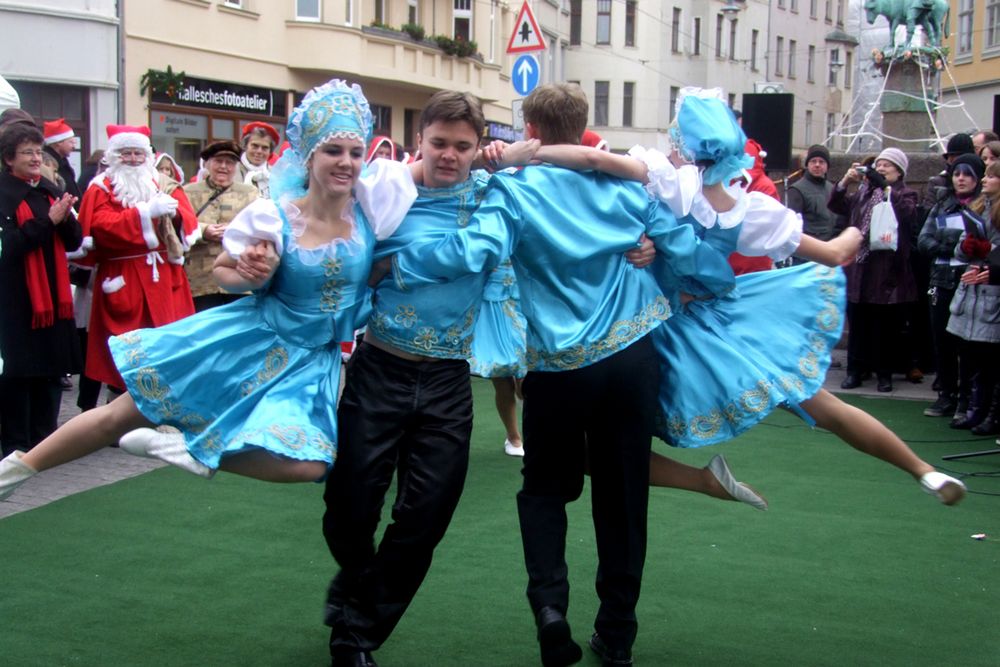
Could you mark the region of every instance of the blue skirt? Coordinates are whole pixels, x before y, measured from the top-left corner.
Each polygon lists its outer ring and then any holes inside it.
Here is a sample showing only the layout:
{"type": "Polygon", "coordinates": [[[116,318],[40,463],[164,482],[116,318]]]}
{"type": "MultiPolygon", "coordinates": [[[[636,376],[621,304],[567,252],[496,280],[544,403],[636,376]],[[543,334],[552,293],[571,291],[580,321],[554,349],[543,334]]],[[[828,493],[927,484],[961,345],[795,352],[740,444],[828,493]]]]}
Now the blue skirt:
{"type": "Polygon", "coordinates": [[[218,468],[221,457],[254,449],[263,449],[277,455],[297,460],[322,461],[331,466],[336,454],[336,413],[341,357],[337,342],[315,348],[295,344],[277,333],[265,320],[254,296],[249,296],[227,305],[207,310],[159,328],[138,330],[109,339],[112,356],[139,411],[153,423],[174,426],[182,432],[191,455],[210,468],[218,468]]]}
{"type": "Polygon", "coordinates": [[[661,364],[661,384],[656,435],[674,447],[698,447],[728,441],[764,419],[776,406],[787,405],[811,422],[797,406],[821,390],[830,362],[830,352],[840,338],[844,318],[846,281],[842,270],[809,263],[794,267],[737,276],[737,289],[724,299],[692,302],[651,333],[661,364]]]}

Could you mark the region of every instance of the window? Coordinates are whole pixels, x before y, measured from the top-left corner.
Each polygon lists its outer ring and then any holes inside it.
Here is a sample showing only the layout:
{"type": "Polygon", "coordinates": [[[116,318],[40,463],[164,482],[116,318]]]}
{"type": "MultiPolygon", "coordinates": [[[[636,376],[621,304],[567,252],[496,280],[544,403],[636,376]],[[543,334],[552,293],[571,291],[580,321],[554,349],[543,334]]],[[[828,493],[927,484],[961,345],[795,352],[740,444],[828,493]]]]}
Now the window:
{"type": "Polygon", "coordinates": [[[380,24],[384,24],[386,21],[385,0],[374,0],[374,13],[375,11],[374,21],[380,24]]]}
{"type": "Polygon", "coordinates": [[[796,60],[797,40],[789,40],[788,67],[787,72],[788,78],[796,78],[796,71],[795,62],[796,60]]]}
{"type": "Polygon", "coordinates": [[[959,0],[959,7],[957,39],[957,50],[958,54],[971,54],[972,50],[974,7],[974,0],[959,0]]]}
{"type": "Polygon", "coordinates": [[[825,22],[832,22],[832,4],[833,0],[825,0],[825,22]]]}
{"type": "Polygon", "coordinates": [[[718,14],[717,16],[715,40],[715,54],[716,58],[721,58],[723,54],[722,52],[723,30],[724,18],[722,14],[718,14]]]}
{"type": "Polygon", "coordinates": [[[472,0],[454,0],[453,20],[454,34],[454,39],[462,39],[470,42],[472,33],[471,27],[472,17],[472,0]]]}
{"type": "Polygon", "coordinates": [[[810,8],[809,12],[810,18],[817,19],[818,4],[818,0],[810,0],[810,8]]]}
{"type": "Polygon", "coordinates": [[[853,57],[853,52],[849,50],[845,53],[846,58],[845,65],[844,87],[848,89],[852,86],[853,57]]]}
{"type": "Polygon", "coordinates": [[[370,104],[370,109],[372,114],[373,126],[373,130],[378,134],[387,136],[391,136],[391,107],[382,105],[370,104]]]}
{"type": "Polygon", "coordinates": [[[240,9],[244,8],[243,7],[243,0],[224,0],[223,4],[228,7],[240,9]]]}
{"type": "Polygon", "coordinates": [[[808,45],[807,64],[807,81],[811,83],[815,82],[815,60],[816,50],[814,45],[808,45]]]}
{"type": "MultiPolygon", "coordinates": [[[[345,0],[345,25],[353,25],[353,4],[354,0],[345,0]]],[[[319,0],[317,0],[317,5],[319,5],[319,0]]]]}
{"type": "Polygon", "coordinates": [[[786,0],[777,0],[777,7],[780,9],[785,9],[786,7],[786,0]]]}
{"type": "Polygon", "coordinates": [[[407,22],[414,25],[419,24],[420,20],[419,11],[419,0],[408,0],[408,5],[407,22]]]}
{"type": "Polygon", "coordinates": [[[790,0],[789,7],[791,12],[798,13],[798,0],[790,0]]]}
{"type": "Polygon", "coordinates": [[[729,93],[727,96],[727,104],[730,109],[735,109],[736,101],[736,93],[729,93]]]}
{"type": "Polygon", "coordinates": [[[679,95],[679,87],[673,86],[670,87],[669,108],[669,119],[671,122],[675,119],[677,103],[679,95]]]}
{"type": "Polygon", "coordinates": [[[986,23],[984,27],[984,49],[991,49],[996,47],[1000,47],[1000,0],[987,0],[986,11],[986,23]]]}
{"type": "Polygon", "coordinates": [[[634,106],[635,82],[624,82],[623,89],[622,127],[632,127],[634,122],[634,106]]]}
{"type": "MultiPolygon", "coordinates": [[[[303,21],[321,21],[320,10],[320,0],[296,0],[296,19],[303,21]]],[[[348,0],[347,7],[347,22],[350,23],[350,1],[348,0]]]]}
{"type": "Polygon", "coordinates": [[[597,26],[596,43],[600,45],[609,45],[611,34],[611,0],[597,0],[597,26]]]}
{"type": "Polygon", "coordinates": [[[691,52],[694,55],[700,55],[701,33],[701,18],[696,16],[693,20],[691,52]]]}
{"type": "Polygon", "coordinates": [[[570,0],[570,45],[580,45],[582,33],[582,0],[570,0]]]}
{"type": "Polygon", "coordinates": [[[671,38],[671,51],[675,53],[679,52],[680,48],[680,26],[682,11],[680,8],[674,7],[672,11],[671,38]]]}
{"type": "Polygon", "coordinates": [[[608,81],[595,81],[594,110],[594,126],[608,126],[609,91],[610,85],[608,81]]]}
{"type": "Polygon", "coordinates": [[[729,58],[732,62],[736,60],[736,50],[737,28],[738,20],[733,18],[730,22],[729,39],[729,58]]]}
{"type": "Polygon", "coordinates": [[[636,16],[636,0],[627,0],[625,4],[625,46],[635,46],[636,16]]]}
{"type": "Polygon", "coordinates": [[[757,62],[759,35],[759,30],[753,29],[751,33],[750,67],[752,71],[758,71],[757,62]]]}
{"type": "Polygon", "coordinates": [[[843,26],[844,22],[845,8],[845,0],[838,0],[837,14],[837,18],[836,22],[838,26],[843,26]]]}
{"type": "Polygon", "coordinates": [[[836,128],[836,117],[834,113],[828,113],[826,116],[826,132],[825,137],[831,137],[835,134],[836,128]]]}
{"type": "Polygon", "coordinates": [[[774,75],[778,76],[783,76],[784,44],[784,38],[780,36],[776,38],[776,50],[774,75]]]}
{"type": "Polygon", "coordinates": [[[836,87],[838,83],[838,68],[842,65],[839,54],[839,49],[831,49],[830,53],[828,85],[831,86],[836,87]]]}
{"type": "Polygon", "coordinates": [[[814,143],[812,138],[813,130],[813,110],[805,110],[804,144],[811,145],[814,143]]]}

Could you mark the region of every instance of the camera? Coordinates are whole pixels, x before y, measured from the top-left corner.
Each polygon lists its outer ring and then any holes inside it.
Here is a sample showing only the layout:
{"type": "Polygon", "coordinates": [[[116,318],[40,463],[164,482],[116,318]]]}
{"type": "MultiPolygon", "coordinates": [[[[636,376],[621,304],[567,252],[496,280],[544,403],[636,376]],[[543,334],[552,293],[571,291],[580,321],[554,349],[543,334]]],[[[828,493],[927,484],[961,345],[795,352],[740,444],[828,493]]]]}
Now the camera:
{"type": "Polygon", "coordinates": [[[855,168],[856,172],[863,176],[868,172],[869,168],[865,166],[859,166],[855,168]]]}

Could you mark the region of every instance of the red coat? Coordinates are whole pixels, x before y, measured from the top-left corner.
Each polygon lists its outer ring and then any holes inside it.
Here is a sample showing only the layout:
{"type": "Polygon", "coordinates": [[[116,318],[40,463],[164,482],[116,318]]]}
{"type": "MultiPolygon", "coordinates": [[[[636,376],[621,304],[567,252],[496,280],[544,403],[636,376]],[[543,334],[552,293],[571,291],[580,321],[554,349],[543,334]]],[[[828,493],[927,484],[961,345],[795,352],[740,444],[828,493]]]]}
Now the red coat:
{"type": "MultiPolygon", "coordinates": [[[[86,373],[91,378],[122,389],[124,384],[113,362],[108,345],[109,337],[137,329],[161,326],[195,313],[189,285],[182,267],[169,262],[164,245],[156,235],[151,221],[142,219],[137,209],[124,207],[112,194],[109,180],[91,184],[81,200],[79,217],[85,237],[92,237],[93,245],[84,262],[97,265],[89,327],[86,373]]],[[[197,228],[197,219],[182,189],[177,188],[171,194],[179,203],[175,222],[180,218],[182,238],[197,228]]]]}

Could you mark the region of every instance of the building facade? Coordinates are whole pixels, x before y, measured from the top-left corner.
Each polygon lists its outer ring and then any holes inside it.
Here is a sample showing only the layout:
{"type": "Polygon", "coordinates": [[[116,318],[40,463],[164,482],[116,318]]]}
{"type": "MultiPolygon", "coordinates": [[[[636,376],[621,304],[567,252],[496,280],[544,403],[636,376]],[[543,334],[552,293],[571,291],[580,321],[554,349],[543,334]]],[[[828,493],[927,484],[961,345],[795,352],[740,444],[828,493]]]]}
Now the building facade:
{"type": "Polygon", "coordinates": [[[941,99],[943,104],[938,113],[939,128],[942,134],[992,128],[1000,132],[1000,37],[1000,0],[950,0],[950,35],[943,41],[950,51],[949,64],[941,77],[941,99]]]}
{"type": "Polygon", "coordinates": [[[118,85],[120,60],[118,3],[114,0],[34,0],[30,3],[0,1],[0,24],[3,36],[0,40],[0,72],[18,93],[22,107],[40,122],[63,117],[79,136],[78,148],[69,159],[78,173],[82,161],[95,149],[103,145],[105,124],[117,122],[119,115],[118,85]]]}

